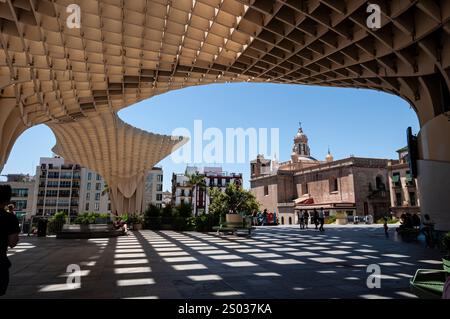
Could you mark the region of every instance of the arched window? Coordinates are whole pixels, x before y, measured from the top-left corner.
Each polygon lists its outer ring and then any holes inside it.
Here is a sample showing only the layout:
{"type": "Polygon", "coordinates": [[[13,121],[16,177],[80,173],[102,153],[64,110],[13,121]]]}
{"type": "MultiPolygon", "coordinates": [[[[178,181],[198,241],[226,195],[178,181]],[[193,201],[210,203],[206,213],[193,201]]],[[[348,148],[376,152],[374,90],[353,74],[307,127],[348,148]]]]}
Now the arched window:
{"type": "Polygon", "coordinates": [[[292,217],[289,217],[289,225],[292,225],[292,217]]]}
{"type": "Polygon", "coordinates": [[[284,225],[284,218],[282,215],[281,220],[281,224],[284,225]]]}

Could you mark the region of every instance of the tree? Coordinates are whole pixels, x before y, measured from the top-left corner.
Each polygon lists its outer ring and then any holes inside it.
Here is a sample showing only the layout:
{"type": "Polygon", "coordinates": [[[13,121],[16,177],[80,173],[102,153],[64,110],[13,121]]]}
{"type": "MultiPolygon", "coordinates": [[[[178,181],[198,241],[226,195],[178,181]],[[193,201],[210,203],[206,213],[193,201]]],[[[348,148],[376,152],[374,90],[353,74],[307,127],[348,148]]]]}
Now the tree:
{"type": "Polygon", "coordinates": [[[218,188],[214,188],[209,190],[209,195],[211,199],[210,205],[209,208],[209,213],[212,214],[217,215],[219,216],[224,215],[229,212],[229,200],[228,202],[229,197],[223,192],[218,188]]]}
{"type": "Polygon", "coordinates": [[[162,210],[161,216],[161,220],[163,225],[172,225],[173,221],[173,209],[171,205],[166,205],[162,210]]]}
{"type": "Polygon", "coordinates": [[[160,229],[161,225],[161,210],[156,206],[152,204],[150,204],[144,214],[144,220],[146,228],[154,229],[155,230],[160,229]]]}
{"type": "Polygon", "coordinates": [[[105,182],[104,187],[101,193],[101,196],[104,196],[108,194],[109,196],[109,191],[110,191],[109,187],[107,183],[106,184],[105,182]]]}
{"type": "Polygon", "coordinates": [[[183,231],[184,230],[188,230],[188,224],[191,217],[192,219],[192,206],[188,204],[182,203],[180,205],[176,207],[173,211],[174,215],[173,216],[173,226],[175,230],[183,231]]]}
{"type": "Polygon", "coordinates": [[[256,199],[256,198],[251,192],[244,189],[241,186],[234,183],[230,183],[227,187],[223,193],[218,189],[214,189],[210,190],[210,196],[212,199],[209,209],[211,213],[219,215],[223,215],[229,213],[235,213],[233,214],[242,213],[245,215],[251,215],[255,211],[259,210],[260,205],[256,199]]]}

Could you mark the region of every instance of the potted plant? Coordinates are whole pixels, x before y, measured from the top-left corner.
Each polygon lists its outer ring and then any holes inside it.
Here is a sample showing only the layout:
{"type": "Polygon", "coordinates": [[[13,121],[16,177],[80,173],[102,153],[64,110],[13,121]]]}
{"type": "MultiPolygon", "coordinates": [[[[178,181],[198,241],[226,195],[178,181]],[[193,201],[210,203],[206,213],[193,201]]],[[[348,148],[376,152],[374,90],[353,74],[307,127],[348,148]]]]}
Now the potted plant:
{"type": "Polygon", "coordinates": [[[128,223],[132,226],[133,230],[142,230],[142,218],[140,215],[136,214],[135,214],[128,217],[128,223]]]}
{"type": "Polygon", "coordinates": [[[242,223],[243,221],[242,215],[234,213],[229,213],[227,214],[226,215],[226,223],[242,223]]]}
{"type": "Polygon", "coordinates": [[[446,272],[450,273],[450,232],[447,232],[442,239],[442,245],[446,252],[446,255],[442,258],[443,262],[443,268],[446,272]]]}

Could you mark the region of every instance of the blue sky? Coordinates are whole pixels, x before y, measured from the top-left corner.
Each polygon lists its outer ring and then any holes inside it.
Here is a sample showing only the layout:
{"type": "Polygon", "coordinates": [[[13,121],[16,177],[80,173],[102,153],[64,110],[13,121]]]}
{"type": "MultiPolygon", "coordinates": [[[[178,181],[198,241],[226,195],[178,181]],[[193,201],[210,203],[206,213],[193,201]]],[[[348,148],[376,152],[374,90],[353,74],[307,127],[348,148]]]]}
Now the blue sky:
{"type": "MultiPolygon", "coordinates": [[[[335,159],[340,159],[352,155],[364,157],[396,158],[396,150],[406,145],[406,128],[411,125],[415,134],[420,129],[416,115],[407,102],[395,96],[376,91],[367,90],[289,85],[240,83],[242,84],[222,84],[192,87],[167,93],[142,102],[121,111],[118,115],[126,122],[141,129],[162,134],[170,134],[177,128],[185,128],[193,132],[194,120],[202,120],[203,130],[212,127],[220,129],[225,136],[225,128],[269,128],[279,128],[279,152],[276,157],[281,161],[289,160],[294,136],[301,120],[304,131],[308,136],[312,155],[318,159],[324,159],[329,146],[335,159]]],[[[54,135],[48,127],[40,125],[28,130],[19,137],[1,174],[24,172],[34,174],[40,156],[52,156],[51,148],[55,143],[54,135]]],[[[158,164],[164,168],[164,189],[170,189],[171,172],[184,172],[186,164],[175,164],[169,156],[158,164]]],[[[222,166],[227,172],[242,172],[244,176],[244,185],[248,187],[249,173],[248,157],[245,164],[233,164],[213,165],[206,163],[194,163],[198,166],[222,166]]],[[[209,143],[203,140],[203,146],[209,143]]]]}

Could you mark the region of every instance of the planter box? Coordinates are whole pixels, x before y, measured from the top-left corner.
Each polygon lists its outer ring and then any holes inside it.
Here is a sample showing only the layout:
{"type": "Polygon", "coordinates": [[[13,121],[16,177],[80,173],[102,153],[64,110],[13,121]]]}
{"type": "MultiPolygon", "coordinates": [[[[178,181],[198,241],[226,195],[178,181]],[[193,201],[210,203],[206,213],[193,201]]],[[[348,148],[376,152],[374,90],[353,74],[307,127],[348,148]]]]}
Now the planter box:
{"type": "Polygon", "coordinates": [[[133,230],[142,230],[142,228],[143,228],[141,223],[136,223],[138,224],[133,224],[133,230]]]}
{"type": "Polygon", "coordinates": [[[226,214],[226,223],[228,224],[232,224],[243,223],[243,218],[238,214],[226,214]]]}
{"type": "Polygon", "coordinates": [[[336,224],[339,225],[344,225],[348,224],[348,219],[346,218],[338,218],[340,219],[336,219],[336,224]]]}

